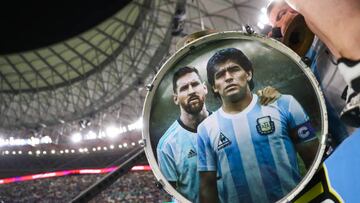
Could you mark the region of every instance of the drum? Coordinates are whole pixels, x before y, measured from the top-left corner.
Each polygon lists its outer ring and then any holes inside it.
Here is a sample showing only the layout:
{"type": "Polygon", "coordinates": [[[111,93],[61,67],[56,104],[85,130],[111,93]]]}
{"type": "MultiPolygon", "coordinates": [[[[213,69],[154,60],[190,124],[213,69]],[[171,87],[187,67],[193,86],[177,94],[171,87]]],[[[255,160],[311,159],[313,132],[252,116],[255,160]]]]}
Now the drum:
{"type": "MultiPolygon", "coordinates": [[[[235,31],[213,33],[195,40],[180,49],[165,62],[148,88],[143,111],[143,135],[145,153],[157,180],[167,192],[180,202],[198,202],[201,181],[205,179],[198,176],[208,171],[216,175],[216,183],[210,187],[216,187],[219,200],[225,202],[231,200],[253,202],[265,201],[272,202],[289,202],[301,191],[313,176],[320,164],[325,150],[328,125],[324,98],[315,77],[298,55],[278,41],[263,36],[235,31]],[[233,122],[231,127],[216,118],[222,113],[226,94],[217,88],[221,77],[208,69],[211,60],[216,54],[230,50],[240,50],[252,64],[252,73],[241,65],[241,69],[233,70],[230,66],[224,69],[229,73],[244,70],[250,80],[244,82],[252,80],[254,88],[247,89],[252,96],[251,104],[241,112],[244,122],[233,122]],[[273,86],[283,95],[274,102],[265,106],[258,104],[255,93],[267,86],[273,86]],[[179,78],[184,79],[184,74],[176,77],[173,75],[185,66],[197,69],[198,73],[184,73],[193,78],[188,81],[183,79],[179,84],[179,78]],[[262,110],[256,114],[250,109],[256,106],[262,110]],[[202,114],[201,120],[192,121],[199,113],[202,114]],[[194,105],[193,112],[185,107],[194,105]],[[199,95],[193,98],[190,94],[196,95],[199,90],[199,95]],[[313,143],[313,151],[308,148],[313,143]],[[239,191],[247,191],[239,195],[239,191]],[[235,200],[241,196],[245,198],[235,200]],[[216,81],[211,83],[211,78],[216,81]]],[[[213,66],[217,71],[223,66],[219,63],[213,66]]]]}

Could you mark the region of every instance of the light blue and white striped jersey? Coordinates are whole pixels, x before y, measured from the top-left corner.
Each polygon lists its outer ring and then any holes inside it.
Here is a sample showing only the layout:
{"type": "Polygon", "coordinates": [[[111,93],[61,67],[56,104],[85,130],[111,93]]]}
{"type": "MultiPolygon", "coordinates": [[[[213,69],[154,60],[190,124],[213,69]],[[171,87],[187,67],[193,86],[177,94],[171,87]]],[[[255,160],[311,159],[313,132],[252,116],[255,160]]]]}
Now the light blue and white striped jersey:
{"type": "Polygon", "coordinates": [[[168,181],[173,181],[177,183],[177,190],[185,197],[192,202],[199,202],[198,194],[199,186],[199,176],[197,170],[197,133],[193,132],[182,123],[179,119],[172,124],[162,137],[159,142],[157,148],[157,154],[159,166],[162,173],[168,181]]]}
{"type": "Polygon", "coordinates": [[[217,171],[221,178],[223,185],[218,189],[220,202],[234,202],[259,203],[274,202],[283,197],[293,189],[301,179],[298,165],[296,152],[293,143],[306,142],[317,138],[316,137],[309,123],[309,119],[300,104],[290,95],[283,95],[275,102],[266,106],[259,105],[257,96],[253,95],[252,101],[242,112],[235,114],[227,114],[220,108],[210,116],[203,121],[198,127],[198,171],[217,171]],[[290,138],[290,130],[296,130],[297,136],[295,141],[290,138]]]}

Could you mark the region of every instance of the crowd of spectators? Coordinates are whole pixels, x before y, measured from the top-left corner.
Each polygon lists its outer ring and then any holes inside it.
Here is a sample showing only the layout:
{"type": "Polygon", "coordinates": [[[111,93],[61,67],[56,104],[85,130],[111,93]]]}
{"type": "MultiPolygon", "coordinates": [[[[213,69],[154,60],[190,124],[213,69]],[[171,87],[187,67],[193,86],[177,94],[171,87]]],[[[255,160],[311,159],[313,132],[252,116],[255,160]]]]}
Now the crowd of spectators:
{"type": "Polygon", "coordinates": [[[155,185],[155,179],[151,171],[146,172],[132,172],[127,174],[126,177],[121,178],[91,201],[91,203],[102,202],[109,202],[113,203],[120,202],[129,202],[144,203],[146,202],[151,203],[164,202],[168,202],[172,199],[165,191],[158,189],[155,185]]]}
{"type": "MultiPolygon", "coordinates": [[[[84,190],[103,177],[104,175],[97,174],[95,175],[75,175],[51,178],[33,180],[0,185],[0,203],[15,202],[24,202],[28,203],[33,202],[68,202],[70,201],[84,190]]],[[[155,179],[151,171],[140,171],[138,172],[130,172],[120,178],[108,188],[95,197],[95,198],[89,202],[109,202],[113,203],[118,202],[168,202],[171,198],[166,192],[158,189],[155,185],[155,179]]]]}

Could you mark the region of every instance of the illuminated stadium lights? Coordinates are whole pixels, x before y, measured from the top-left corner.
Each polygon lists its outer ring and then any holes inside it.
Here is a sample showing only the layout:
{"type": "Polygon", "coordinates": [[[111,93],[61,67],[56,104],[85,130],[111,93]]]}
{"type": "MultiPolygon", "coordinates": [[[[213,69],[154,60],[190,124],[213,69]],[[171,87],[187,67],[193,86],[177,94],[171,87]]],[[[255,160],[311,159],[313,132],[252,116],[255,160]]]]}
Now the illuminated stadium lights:
{"type": "Polygon", "coordinates": [[[135,147],[135,143],[134,142],[131,143],[133,147],[134,145],[135,147]]]}
{"type": "Polygon", "coordinates": [[[128,131],[128,128],[124,126],[122,127],[120,127],[120,133],[123,133],[128,131]]]}
{"type": "Polygon", "coordinates": [[[43,154],[47,154],[47,152],[45,151],[43,151],[43,154]]]}
{"type": "Polygon", "coordinates": [[[117,136],[121,133],[120,128],[115,127],[113,126],[109,126],[108,128],[107,126],[106,132],[107,136],[111,138],[115,138],[117,136]]]}
{"type": "Polygon", "coordinates": [[[95,134],[93,131],[89,131],[85,136],[85,138],[83,139],[89,140],[93,140],[97,138],[96,132],[95,134]]]}
{"type": "Polygon", "coordinates": [[[78,151],[81,153],[83,153],[83,149],[81,147],[78,151]]]}
{"type": "Polygon", "coordinates": [[[98,148],[97,146],[97,150],[101,150],[101,149],[100,145],[98,148]]]}
{"type": "Polygon", "coordinates": [[[28,151],[28,154],[31,155],[33,154],[32,151],[28,151]]]}
{"type": "Polygon", "coordinates": [[[82,139],[82,135],[79,133],[74,133],[71,138],[74,143],[77,143],[81,141],[82,139]]]}
{"type": "Polygon", "coordinates": [[[36,153],[38,155],[42,152],[39,150],[37,150],[36,153]]]}
{"type": "Polygon", "coordinates": [[[6,149],[5,154],[9,154],[9,150],[8,152],[6,149]]]}
{"type": "Polygon", "coordinates": [[[12,137],[11,137],[8,139],[1,139],[0,137],[0,146],[17,146],[30,145],[34,146],[40,144],[45,144],[52,143],[52,139],[48,136],[43,136],[45,137],[38,138],[32,137],[29,139],[19,139],[12,137]]]}
{"type": "Polygon", "coordinates": [[[18,150],[18,154],[22,154],[22,153],[21,149],[19,152],[18,150]]]}
{"type": "Polygon", "coordinates": [[[143,126],[142,119],[141,117],[139,120],[132,124],[128,125],[128,130],[131,131],[137,129],[142,129],[143,126]]]}
{"type": "Polygon", "coordinates": [[[103,151],[104,149],[106,152],[107,148],[108,147],[103,147],[103,151]]]}
{"type": "Polygon", "coordinates": [[[126,148],[128,145],[129,144],[125,143],[122,145],[126,148]]]}
{"type": "Polygon", "coordinates": [[[110,149],[114,149],[114,145],[110,145],[110,149]]]}
{"type": "Polygon", "coordinates": [[[101,130],[99,133],[98,138],[102,138],[107,136],[106,135],[105,132],[101,130]]]}
{"type": "Polygon", "coordinates": [[[65,153],[69,153],[69,150],[67,149],[65,149],[65,153]]]}
{"type": "Polygon", "coordinates": [[[121,143],[120,145],[118,145],[119,148],[123,148],[122,147],[121,143]]]}
{"type": "Polygon", "coordinates": [[[15,155],[16,155],[16,151],[12,151],[12,154],[15,155]]]}
{"type": "Polygon", "coordinates": [[[95,153],[96,149],[97,148],[92,148],[92,152],[93,150],[95,153]]]}
{"type": "Polygon", "coordinates": [[[84,152],[88,152],[88,149],[86,148],[83,149],[84,152]]]}
{"type": "Polygon", "coordinates": [[[55,154],[55,150],[51,150],[51,154],[55,154]]]}
{"type": "Polygon", "coordinates": [[[62,150],[60,150],[60,154],[63,154],[65,152],[62,150]]]}
{"type": "Polygon", "coordinates": [[[259,22],[258,21],[257,25],[260,29],[264,29],[265,25],[263,23],[259,22]]]}
{"type": "Polygon", "coordinates": [[[266,24],[269,24],[269,20],[266,13],[266,8],[262,8],[261,11],[261,13],[259,17],[259,23],[258,21],[257,26],[261,29],[263,29],[266,24]]]}
{"type": "Polygon", "coordinates": [[[75,150],[73,149],[71,149],[71,153],[75,153],[75,150]]]}

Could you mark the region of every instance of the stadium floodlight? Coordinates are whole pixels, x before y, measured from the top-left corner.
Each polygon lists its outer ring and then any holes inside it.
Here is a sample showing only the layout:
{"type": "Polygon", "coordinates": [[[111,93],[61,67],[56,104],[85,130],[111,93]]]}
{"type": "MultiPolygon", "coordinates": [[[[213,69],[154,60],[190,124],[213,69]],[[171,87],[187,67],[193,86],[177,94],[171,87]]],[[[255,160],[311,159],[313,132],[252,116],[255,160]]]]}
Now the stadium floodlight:
{"type": "Polygon", "coordinates": [[[83,149],[81,147],[78,151],[81,153],[83,153],[83,149]]]}
{"type": "Polygon", "coordinates": [[[109,149],[110,147],[110,149],[114,149],[114,145],[110,145],[109,149]]]}
{"type": "Polygon", "coordinates": [[[122,145],[126,148],[128,145],[129,144],[125,143],[122,145]]]}
{"type": "Polygon", "coordinates": [[[51,150],[51,153],[54,154],[55,154],[55,150],[51,150]]]}
{"type": "Polygon", "coordinates": [[[47,154],[47,152],[45,151],[43,151],[43,154],[47,154]]]}
{"type": "Polygon", "coordinates": [[[122,147],[121,143],[120,145],[118,145],[119,148],[123,148],[122,147]]]}
{"type": "Polygon", "coordinates": [[[115,126],[110,126],[106,128],[106,135],[111,138],[114,138],[118,136],[121,132],[120,128],[114,127],[115,126]]]}
{"type": "Polygon", "coordinates": [[[71,153],[75,153],[75,150],[73,149],[71,149],[71,153]]]}
{"type": "Polygon", "coordinates": [[[15,155],[16,155],[16,151],[12,151],[12,154],[15,155]]]}
{"type": "Polygon", "coordinates": [[[143,125],[142,118],[139,118],[137,121],[129,125],[128,126],[128,130],[131,131],[137,129],[142,129],[143,125]]]}
{"type": "Polygon", "coordinates": [[[93,140],[97,138],[97,136],[95,132],[91,131],[90,131],[85,135],[85,139],[88,140],[93,140]]]}
{"type": "Polygon", "coordinates": [[[135,147],[135,143],[134,142],[131,143],[133,147],[134,145],[135,147]]]}
{"type": "Polygon", "coordinates": [[[269,20],[266,13],[266,8],[262,8],[261,10],[261,14],[260,14],[258,19],[259,19],[257,26],[261,29],[263,29],[266,24],[269,24],[269,20]]]}
{"type": "Polygon", "coordinates": [[[108,147],[103,147],[103,151],[104,149],[106,152],[107,148],[108,147]]]}
{"type": "Polygon", "coordinates": [[[92,148],[92,152],[93,150],[95,153],[96,149],[97,148],[92,148]]]}
{"type": "Polygon", "coordinates": [[[99,146],[98,145],[97,150],[101,150],[101,147],[99,146]]]}
{"type": "Polygon", "coordinates": [[[28,151],[28,154],[31,155],[33,154],[32,151],[28,151]]]}
{"type": "Polygon", "coordinates": [[[8,152],[6,149],[5,154],[9,154],[9,150],[8,152]]]}
{"type": "Polygon", "coordinates": [[[100,130],[98,136],[96,137],[101,138],[106,137],[106,133],[102,130],[100,130]]]}
{"type": "Polygon", "coordinates": [[[88,149],[86,148],[83,149],[84,152],[88,152],[88,149]]]}
{"type": "Polygon", "coordinates": [[[65,153],[69,153],[69,150],[67,149],[65,149],[65,153]]]}
{"type": "Polygon", "coordinates": [[[60,154],[63,154],[65,152],[62,150],[60,150],[60,154]]]}
{"type": "Polygon", "coordinates": [[[18,150],[18,154],[22,154],[22,153],[21,149],[19,152],[18,150]]]}
{"type": "Polygon", "coordinates": [[[77,143],[81,141],[82,139],[82,135],[79,133],[74,133],[71,138],[74,143],[77,143]]]}

